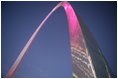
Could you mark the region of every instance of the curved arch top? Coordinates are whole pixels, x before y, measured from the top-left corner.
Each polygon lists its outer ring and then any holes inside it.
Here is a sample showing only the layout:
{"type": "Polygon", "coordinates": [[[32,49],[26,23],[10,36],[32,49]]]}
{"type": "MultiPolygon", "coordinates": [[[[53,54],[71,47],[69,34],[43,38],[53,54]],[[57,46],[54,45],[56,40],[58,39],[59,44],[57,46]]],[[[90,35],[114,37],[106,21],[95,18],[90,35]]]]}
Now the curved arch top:
{"type": "Polygon", "coordinates": [[[89,50],[87,48],[86,41],[83,35],[83,32],[80,25],[79,20],[72,6],[71,6],[69,2],[59,2],[61,3],[57,4],[57,6],[55,6],[52,10],[41,23],[32,35],[22,50],[14,63],[7,74],[6,77],[14,77],[15,74],[17,70],[20,65],[21,61],[22,61],[24,56],[26,55],[24,54],[27,54],[28,49],[31,45],[36,36],[44,24],[53,13],[55,11],[60,7],[62,6],[62,8],[63,6],[66,13],[68,21],[70,35],[70,39],[71,51],[73,67],[73,76],[76,77],[96,77],[96,73],[94,68],[90,54],[89,55],[89,50]]]}

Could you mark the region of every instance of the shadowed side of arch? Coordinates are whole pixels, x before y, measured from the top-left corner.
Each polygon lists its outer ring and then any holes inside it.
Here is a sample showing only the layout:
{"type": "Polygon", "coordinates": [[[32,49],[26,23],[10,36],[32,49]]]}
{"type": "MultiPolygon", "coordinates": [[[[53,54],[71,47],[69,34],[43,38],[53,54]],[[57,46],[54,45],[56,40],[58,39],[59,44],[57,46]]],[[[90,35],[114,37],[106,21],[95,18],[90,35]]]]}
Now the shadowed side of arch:
{"type": "Polygon", "coordinates": [[[74,77],[83,77],[85,78],[90,77],[88,78],[92,77],[96,77],[96,73],[95,70],[91,57],[89,53],[89,51],[87,47],[86,40],[85,40],[83,35],[83,31],[80,26],[79,20],[74,10],[70,4],[69,2],[60,2],[57,6],[52,9],[52,10],[41,23],[32,35],[31,37],[22,50],[14,63],[11,67],[9,71],[6,76],[7,77],[14,77],[15,74],[18,68],[19,67],[21,62],[22,62],[23,58],[27,52],[33,41],[40,30],[44,24],[53,13],[55,11],[60,7],[63,6],[67,16],[69,28],[70,38],[71,53],[72,57],[73,73],[72,73],[74,77]]]}

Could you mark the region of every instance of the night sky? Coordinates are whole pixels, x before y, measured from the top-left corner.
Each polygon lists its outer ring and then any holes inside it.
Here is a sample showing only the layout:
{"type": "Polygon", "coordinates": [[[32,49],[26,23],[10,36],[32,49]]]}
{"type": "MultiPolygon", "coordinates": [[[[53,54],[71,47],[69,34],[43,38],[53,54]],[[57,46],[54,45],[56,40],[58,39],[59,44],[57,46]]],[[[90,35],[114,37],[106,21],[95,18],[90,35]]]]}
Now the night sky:
{"type": "MultiPolygon", "coordinates": [[[[29,50],[23,60],[15,76],[16,77],[28,77],[55,78],[53,77],[59,78],[63,78],[72,77],[72,64],[70,48],[69,30],[66,15],[64,10],[62,7],[52,14],[52,15],[44,25],[37,36],[36,37],[29,50]]],[[[1,42],[2,46],[1,51],[1,65],[1,73],[2,77],[4,77],[24,46],[30,37],[36,29],[41,22],[47,15],[59,2],[29,2],[5,2],[3,1],[1,5],[1,31],[2,35],[1,42]]],[[[75,8],[78,12],[84,21],[85,23],[93,34],[105,57],[111,68],[114,75],[117,76],[117,2],[111,2],[113,1],[105,2],[97,2],[99,1],[94,2],[90,1],[90,2],[73,1],[75,2],[70,2],[73,8],[75,8]]]]}

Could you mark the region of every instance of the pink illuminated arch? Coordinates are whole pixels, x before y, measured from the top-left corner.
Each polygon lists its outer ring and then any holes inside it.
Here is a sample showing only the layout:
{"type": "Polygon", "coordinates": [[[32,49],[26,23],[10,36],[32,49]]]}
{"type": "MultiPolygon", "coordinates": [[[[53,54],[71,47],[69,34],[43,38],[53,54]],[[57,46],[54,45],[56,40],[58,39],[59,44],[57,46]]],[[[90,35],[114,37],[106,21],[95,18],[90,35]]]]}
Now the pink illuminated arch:
{"type": "MultiPolygon", "coordinates": [[[[90,74],[86,72],[85,73],[83,76],[88,77],[96,77],[95,71],[93,66],[92,63],[91,59],[88,53],[88,50],[87,50],[85,41],[83,37],[82,30],[81,30],[79,22],[73,8],[72,7],[68,2],[60,2],[57,6],[52,9],[52,10],[41,23],[32,35],[31,37],[26,44],[22,50],[14,63],[7,74],[6,77],[14,77],[15,74],[17,70],[20,65],[20,64],[23,59],[23,58],[27,52],[33,41],[38,33],[42,27],[43,25],[48,19],[52,14],[55,11],[60,7],[63,6],[67,16],[69,28],[70,36],[70,41],[72,54],[70,55],[72,55],[73,63],[73,76],[75,77],[79,77],[78,74],[79,76],[78,70],[79,72],[79,67],[77,63],[77,60],[81,60],[79,58],[74,55],[74,54],[78,53],[77,54],[80,52],[82,52],[83,56],[85,56],[88,61],[86,63],[84,62],[86,64],[90,71],[90,74]]],[[[81,76],[81,73],[80,74],[81,76]]]]}

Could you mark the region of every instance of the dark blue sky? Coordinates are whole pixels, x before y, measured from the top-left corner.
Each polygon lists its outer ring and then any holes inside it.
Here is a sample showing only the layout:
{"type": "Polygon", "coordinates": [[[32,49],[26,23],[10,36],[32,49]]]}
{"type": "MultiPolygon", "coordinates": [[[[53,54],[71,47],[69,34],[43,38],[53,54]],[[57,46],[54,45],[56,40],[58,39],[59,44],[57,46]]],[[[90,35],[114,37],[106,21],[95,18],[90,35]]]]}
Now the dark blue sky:
{"type": "MultiPolygon", "coordinates": [[[[62,78],[68,77],[72,77],[71,72],[72,74],[71,61],[72,63],[71,58],[69,34],[67,20],[65,12],[63,8],[61,7],[51,16],[40,31],[23,61],[20,66],[15,76],[16,77],[58,77],[62,78]]],[[[24,46],[32,34],[41,22],[47,15],[59,2],[20,2],[16,1],[18,2],[2,2],[1,6],[2,6],[1,10],[2,28],[2,36],[1,40],[2,46],[2,73],[2,77],[4,77],[24,46]]],[[[117,36],[116,38],[117,32],[117,3],[115,2],[97,2],[99,1],[93,2],[85,2],[77,1],[79,2],[73,1],[75,2],[70,2],[72,5],[78,12],[93,34],[102,51],[110,66],[115,76],[117,75],[117,36]]]]}

